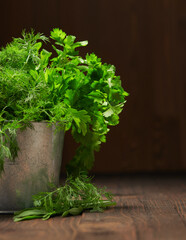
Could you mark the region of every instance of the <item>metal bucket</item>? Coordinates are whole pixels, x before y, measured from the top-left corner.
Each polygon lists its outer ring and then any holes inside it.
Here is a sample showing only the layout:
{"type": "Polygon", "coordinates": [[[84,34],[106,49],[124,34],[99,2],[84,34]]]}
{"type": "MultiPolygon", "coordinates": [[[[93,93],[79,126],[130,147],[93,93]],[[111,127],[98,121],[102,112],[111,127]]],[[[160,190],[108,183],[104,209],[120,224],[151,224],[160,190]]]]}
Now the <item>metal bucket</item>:
{"type": "Polygon", "coordinates": [[[20,150],[17,157],[14,162],[7,160],[5,162],[5,171],[0,178],[0,212],[13,212],[20,209],[27,208],[32,206],[32,195],[43,191],[47,191],[49,186],[49,181],[57,185],[59,184],[59,177],[61,165],[62,158],[62,154],[64,139],[64,131],[57,131],[55,134],[55,126],[48,127],[48,124],[45,122],[34,122],[33,125],[34,129],[27,128],[26,130],[18,132],[17,137],[18,143],[20,150]]]}

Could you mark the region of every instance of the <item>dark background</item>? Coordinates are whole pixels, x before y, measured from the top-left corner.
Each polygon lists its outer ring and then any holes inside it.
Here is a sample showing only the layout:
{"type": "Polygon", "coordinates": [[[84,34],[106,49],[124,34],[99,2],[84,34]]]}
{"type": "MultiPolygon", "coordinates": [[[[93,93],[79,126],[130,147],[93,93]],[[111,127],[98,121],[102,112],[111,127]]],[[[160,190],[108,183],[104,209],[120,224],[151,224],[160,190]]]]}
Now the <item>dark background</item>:
{"type": "MultiPolygon", "coordinates": [[[[1,0],[0,5],[0,45],[3,46],[11,40],[12,36],[18,37],[24,28],[28,30],[32,28],[48,36],[53,27],[62,28],[66,33],[77,36],[77,40],[89,40],[89,46],[81,53],[94,52],[105,62],[114,64],[117,69],[117,74],[121,76],[124,89],[130,93],[118,126],[112,128],[107,138],[107,143],[102,145],[101,151],[96,154],[96,161],[92,172],[101,173],[110,173],[158,171],[186,171],[186,64],[186,0],[180,0],[80,0],[71,1],[55,0],[19,0],[15,1],[1,0]]],[[[63,173],[65,164],[73,156],[75,145],[70,134],[66,134],[63,158],[63,173]]]]}

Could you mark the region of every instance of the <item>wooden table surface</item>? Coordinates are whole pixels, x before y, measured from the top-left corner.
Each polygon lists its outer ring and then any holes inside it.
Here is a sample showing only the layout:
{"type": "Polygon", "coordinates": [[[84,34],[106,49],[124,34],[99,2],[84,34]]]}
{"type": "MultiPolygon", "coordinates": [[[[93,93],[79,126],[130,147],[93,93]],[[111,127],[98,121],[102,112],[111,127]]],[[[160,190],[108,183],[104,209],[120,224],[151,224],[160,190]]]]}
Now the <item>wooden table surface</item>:
{"type": "Polygon", "coordinates": [[[186,178],[183,174],[177,175],[153,175],[135,175],[95,177],[96,184],[102,186],[106,185],[115,195],[117,206],[102,213],[83,213],[81,216],[64,218],[58,217],[45,221],[39,219],[15,223],[12,220],[12,216],[8,215],[0,215],[0,240],[13,240],[32,239],[36,240],[40,239],[49,240],[49,239],[56,240],[90,240],[94,239],[98,240],[102,239],[111,240],[160,240],[186,240],[186,178]]]}

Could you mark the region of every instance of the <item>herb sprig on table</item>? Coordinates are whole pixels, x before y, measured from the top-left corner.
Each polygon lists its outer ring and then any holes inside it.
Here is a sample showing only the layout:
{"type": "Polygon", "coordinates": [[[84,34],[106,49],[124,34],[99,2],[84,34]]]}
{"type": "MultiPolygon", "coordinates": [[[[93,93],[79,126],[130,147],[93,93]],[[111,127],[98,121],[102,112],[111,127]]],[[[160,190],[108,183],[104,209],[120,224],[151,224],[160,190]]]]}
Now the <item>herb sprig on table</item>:
{"type": "Polygon", "coordinates": [[[75,216],[81,214],[84,210],[88,210],[92,212],[97,211],[102,211],[107,207],[115,205],[112,194],[108,192],[104,189],[98,188],[91,183],[91,179],[86,176],[88,175],[84,173],[80,173],[78,177],[74,178],[71,176],[68,177],[64,186],[57,188],[50,192],[46,192],[37,194],[33,198],[34,207],[29,209],[24,210],[16,213],[14,217],[14,221],[19,221],[38,218],[43,218],[41,219],[46,220],[53,216],[60,215],[64,217],[71,215],[75,216]]]}
{"type": "MultiPolygon", "coordinates": [[[[23,32],[22,38],[14,38],[13,41],[0,51],[0,172],[2,172],[5,158],[8,158],[13,161],[17,155],[19,148],[16,141],[16,134],[19,129],[23,130],[27,127],[32,127],[32,121],[46,121],[50,124],[59,123],[58,128],[66,131],[70,130],[73,137],[79,146],[74,157],[67,166],[67,170],[68,176],[74,176],[68,180],[65,186],[69,186],[79,175],[81,171],[87,171],[92,168],[94,161],[94,152],[99,151],[101,142],[106,142],[106,135],[109,130],[109,126],[113,126],[119,124],[119,114],[123,108],[127,94],[122,87],[120,77],[115,75],[115,66],[104,63],[94,53],[88,54],[83,58],[79,55],[78,48],[88,45],[88,41],[75,42],[76,36],[68,35],[61,30],[56,28],[51,33],[50,37],[54,43],[52,46],[56,52],[56,56],[42,47],[42,43],[49,40],[42,34],[36,34],[32,31],[28,33],[23,32]]],[[[85,186],[79,185],[79,191],[81,192],[85,186]]],[[[85,178],[80,181],[86,183],[85,178]]]]}

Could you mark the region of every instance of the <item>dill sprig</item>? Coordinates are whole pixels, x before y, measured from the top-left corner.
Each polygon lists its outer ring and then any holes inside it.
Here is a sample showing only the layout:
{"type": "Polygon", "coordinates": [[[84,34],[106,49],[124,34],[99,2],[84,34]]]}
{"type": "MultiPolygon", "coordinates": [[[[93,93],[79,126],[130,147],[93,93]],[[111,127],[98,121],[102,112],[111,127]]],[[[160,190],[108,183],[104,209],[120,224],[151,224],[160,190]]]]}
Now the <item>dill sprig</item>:
{"type": "Polygon", "coordinates": [[[61,215],[63,218],[69,215],[73,215],[73,216],[81,214],[84,210],[88,210],[92,212],[96,211],[101,212],[107,207],[115,205],[115,203],[113,200],[113,196],[111,193],[107,192],[105,188],[98,188],[91,182],[92,178],[88,177],[86,173],[81,172],[78,176],[74,178],[73,176],[68,176],[64,185],[60,187],[56,188],[52,191],[48,192],[43,192],[33,196],[33,203],[34,207],[15,213],[14,220],[15,222],[25,220],[39,218],[43,218],[41,219],[46,220],[52,216],[61,215]]]}

